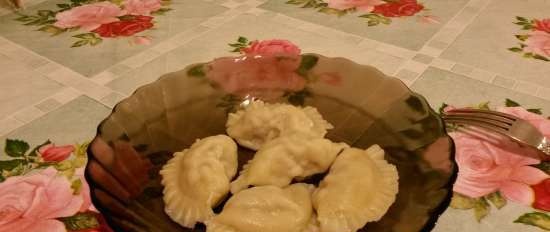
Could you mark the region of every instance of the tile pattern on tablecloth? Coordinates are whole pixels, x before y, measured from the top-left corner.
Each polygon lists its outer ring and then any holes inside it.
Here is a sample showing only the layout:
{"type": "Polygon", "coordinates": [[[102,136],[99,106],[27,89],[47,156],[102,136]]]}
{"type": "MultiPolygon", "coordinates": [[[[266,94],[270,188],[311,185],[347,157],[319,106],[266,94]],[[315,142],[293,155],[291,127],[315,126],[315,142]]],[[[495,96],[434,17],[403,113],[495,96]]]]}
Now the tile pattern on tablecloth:
{"type": "Polygon", "coordinates": [[[229,22],[190,41],[186,44],[151,61],[133,71],[121,76],[105,85],[121,93],[130,94],[139,86],[154,81],[162,74],[179,70],[187,65],[197,62],[208,61],[216,57],[231,55],[227,43],[232,41],[240,35],[255,39],[264,39],[277,37],[282,38],[291,38],[303,51],[319,53],[329,56],[336,56],[347,57],[359,63],[372,64],[387,73],[394,73],[400,65],[404,64],[404,59],[382,52],[376,51],[352,41],[335,40],[334,36],[329,34],[325,35],[317,34],[301,30],[288,30],[288,24],[293,23],[292,19],[285,16],[273,17],[266,15],[257,16],[246,14],[237,17],[229,22]],[[251,20],[257,20],[258,24],[249,25],[251,20]],[[242,28],[236,32],[233,27],[242,28]],[[330,49],[337,46],[338,50],[330,49]]]}
{"type": "MultiPolygon", "coordinates": [[[[550,101],[514,91],[501,87],[497,86],[456,73],[434,67],[429,67],[410,88],[414,91],[426,97],[432,108],[437,109],[444,103],[460,106],[476,105],[484,101],[488,101],[492,107],[497,107],[504,106],[505,99],[508,98],[523,104],[525,108],[541,108],[543,112],[550,112],[550,101]]],[[[508,202],[506,206],[499,210],[493,208],[490,214],[479,223],[475,223],[474,215],[472,210],[460,210],[448,208],[439,220],[433,232],[460,232],[464,231],[473,232],[489,232],[493,231],[506,232],[533,232],[541,230],[534,227],[527,227],[521,224],[511,223],[515,220],[523,213],[533,211],[529,207],[521,206],[512,202],[508,202]]]]}
{"type": "Polygon", "coordinates": [[[514,223],[510,223],[515,220],[516,220],[518,216],[524,212],[530,212],[532,209],[512,203],[508,203],[506,206],[498,210],[494,207],[488,216],[480,223],[476,223],[472,211],[452,209],[454,208],[448,208],[442,216],[441,216],[432,232],[498,232],[540,232],[541,230],[535,227],[528,227],[522,224],[514,223]]]}
{"type": "MultiPolygon", "coordinates": [[[[32,26],[25,26],[20,22],[13,20],[19,16],[13,13],[0,17],[0,35],[47,58],[72,69],[81,74],[88,77],[92,76],[118,63],[123,60],[139,53],[147,49],[147,46],[130,45],[128,39],[121,38],[113,39],[104,39],[101,44],[94,46],[84,46],[76,48],[71,48],[71,46],[77,39],[71,36],[84,32],[72,33],[65,33],[52,37],[48,34],[37,30],[40,27],[32,26]]],[[[227,10],[225,7],[200,0],[188,0],[186,1],[173,1],[169,6],[172,10],[161,16],[156,16],[154,30],[148,30],[144,33],[140,33],[141,36],[150,36],[153,40],[153,44],[157,44],[206,20],[227,10]]],[[[51,0],[27,8],[22,13],[33,13],[38,10],[48,9],[57,10],[56,4],[63,3],[67,1],[51,0]]]]}
{"type": "Polygon", "coordinates": [[[59,91],[64,87],[61,84],[49,79],[37,72],[30,70],[20,63],[5,56],[0,54],[0,69],[3,71],[0,75],[0,118],[3,118],[29,105],[39,102],[45,97],[49,96],[59,91]]]}
{"type": "Polygon", "coordinates": [[[441,23],[437,24],[427,24],[419,23],[417,17],[392,18],[392,23],[389,25],[381,25],[369,27],[365,18],[360,18],[355,15],[346,15],[339,17],[318,12],[314,9],[305,9],[295,5],[287,4],[287,0],[270,0],[260,6],[263,9],[273,11],[306,21],[326,26],[353,34],[413,50],[418,50],[446,23],[463,8],[468,1],[466,0],[429,0],[421,1],[424,6],[430,9],[429,14],[436,16],[441,23]]]}
{"type": "Polygon", "coordinates": [[[503,106],[506,98],[512,99],[528,108],[542,108],[542,112],[550,112],[550,101],[518,92],[470,78],[463,75],[433,67],[430,67],[423,73],[415,83],[411,86],[412,90],[422,94],[429,102],[432,107],[436,109],[444,103],[451,104],[459,106],[476,105],[485,101],[489,101],[494,107],[503,106]]]}
{"type": "Polygon", "coordinates": [[[473,66],[500,74],[505,77],[516,80],[531,82],[544,87],[550,87],[550,81],[547,80],[550,76],[550,63],[545,61],[524,58],[522,55],[509,51],[508,48],[517,47],[519,40],[514,36],[526,32],[520,30],[521,26],[516,25],[516,16],[525,17],[531,19],[542,19],[550,17],[550,1],[542,0],[519,1],[509,0],[492,1],[441,56],[443,58],[473,66]]]}
{"type": "Polygon", "coordinates": [[[97,127],[100,121],[104,119],[111,111],[108,107],[86,96],[80,96],[51,112],[38,118],[15,131],[0,137],[0,147],[4,147],[5,138],[14,138],[23,139],[31,144],[40,144],[49,139],[59,144],[72,144],[89,140],[95,135],[97,127]]]}

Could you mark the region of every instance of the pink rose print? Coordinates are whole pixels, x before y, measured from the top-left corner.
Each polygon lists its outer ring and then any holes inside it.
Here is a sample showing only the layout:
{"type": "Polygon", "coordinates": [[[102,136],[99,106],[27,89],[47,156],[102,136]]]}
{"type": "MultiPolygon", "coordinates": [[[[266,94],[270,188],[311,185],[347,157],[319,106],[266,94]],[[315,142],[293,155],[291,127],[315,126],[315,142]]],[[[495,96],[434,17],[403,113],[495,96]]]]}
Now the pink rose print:
{"type": "Polygon", "coordinates": [[[240,96],[260,94],[264,100],[274,99],[281,96],[287,91],[298,91],[304,89],[306,83],[306,79],[294,72],[300,66],[300,56],[285,57],[285,58],[270,56],[258,58],[249,56],[238,58],[234,58],[230,57],[217,59],[209,65],[209,72],[207,72],[207,77],[219,86],[227,93],[235,94],[240,96]]]}
{"type": "Polygon", "coordinates": [[[367,12],[371,12],[373,11],[375,6],[384,4],[387,2],[380,0],[329,0],[328,5],[328,7],[340,10],[343,10],[355,8],[360,11],[367,12]]]}
{"type": "Polygon", "coordinates": [[[416,15],[417,17],[418,22],[429,24],[439,24],[440,20],[436,16],[430,15],[417,15],[418,13],[426,9],[423,3],[420,3],[416,0],[328,0],[312,1],[290,0],[285,3],[288,4],[297,5],[306,8],[315,9],[315,11],[340,17],[347,15],[354,15],[366,21],[368,26],[389,25],[395,20],[390,18],[404,18],[416,15]]]}
{"type": "Polygon", "coordinates": [[[127,20],[119,21],[102,25],[98,28],[92,31],[105,38],[112,38],[120,36],[131,36],[137,33],[144,31],[153,27],[155,25],[152,23],[153,17],[151,16],[132,16],[132,18],[127,20]]]}
{"type": "Polygon", "coordinates": [[[448,138],[442,137],[427,147],[425,151],[422,155],[424,160],[433,168],[437,169],[444,173],[449,173],[452,171],[453,165],[451,161],[447,157],[440,155],[448,152],[448,147],[450,146],[450,142],[448,138]]]}
{"type": "Polygon", "coordinates": [[[534,26],[534,30],[542,31],[545,32],[550,33],[550,18],[546,18],[548,19],[544,19],[540,20],[536,19],[534,20],[535,24],[534,26]]]}
{"type": "Polygon", "coordinates": [[[536,185],[532,186],[535,196],[535,200],[532,205],[533,207],[534,208],[546,211],[550,211],[550,179],[547,179],[536,185]]]}
{"type": "Polygon", "coordinates": [[[66,231],[64,224],[55,218],[71,216],[78,212],[83,202],[82,196],[78,195],[73,195],[70,182],[63,176],[58,176],[56,170],[51,167],[36,173],[24,176],[16,176],[8,178],[5,182],[0,183],[0,232],[28,232],[32,231],[49,232],[62,232],[66,231]]]}
{"type": "Polygon", "coordinates": [[[80,196],[82,197],[83,201],[83,202],[79,210],[80,212],[93,211],[97,212],[97,210],[93,205],[91,201],[90,190],[89,186],[84,176],[85,168],[83,167],[75,170],[75,177],[79,178],[82,184],[80,188],[80,196]]]}
{"type": "Polygon", "coordinates": [[[527,45],[528,46],[524,48],[524,51],[529,52],[530,52],[541,55],[541,56],[550,57],[550,33],[545,32],[541,31],[535,31],[530,33],[528,38],[525,41],[525,45],[527,45]]]}
{"type": "Polygon", "coordinates": [[[87,229],[75,231],[70,231],[73,232],[113,232],[113,230],[108,226],[106,221],[104,217],[100,214],[98,213],[94,213],[94,215],[99,224],[98,227],[94,228],[87,229]]]}
{"type": "Polygon", "coordinates": [[[497,111],[498,111],[512,115],[525,120],[532,124],[534,126],[545,135],[545,136],[550,137],[550,120],[549,120],[542,116],[528,111],[521,107],[502,107],[497,109],[497,111]]]}
{"type": "MultiPolygon", "coordinates": [[[[58,9],[39,9],[35,15],[23,13],[18,13],[19,17],[12,19],[22,23],[25,26],[39,26],[38,30],[53,37],[63,34],[70,34],[74,41],[70,47],[75,48],[86,46],[95,47],[99,45],[104,44],[103,41],[111,40],[118,37],[128,37],[140,32],[150,30],[156,21],[153,16],[161,16],[172,9],[167,6],[171,4],[171,1],[155,0],[129,0],[107,1],[100,0],[88,1],[81,0],[77,1],[68,1],[69,4],[61,3],[56,5],[58,9]],[[35,20],[38,18],[45,19],[38,25],[35,20]]],[[[147,45],[151,44],[151,37],[141,36],[127,39],[130,45],[147,45]]]]}
{"type": "Polygon", "coordinates": [[[153,12],[159,10],[161,7],[161,0],[125,0],[123,6],[124,4],[124,10],[128,13],[126,14],[135,15],[143,15],[148,16],[153,12]]]}
{"type": "Polygon", "coordinates": [[[373,12],[383,15],[387,17],[393,17],[410,16],[414,15],[424,9],[423,5],[418,3],[417,0],[398,0],[400,1],[391,2],[381,5],[375,7],[373,12]]]}
{"type": "Polygon", "coordinates": [[[68,158],[74,150],[74,146],[70,145],[62,146],[55,146],[55,144],[48,144],[39,148],[38,152],[44,160],[44,161],[53,162],[59,162],[64,160],[68,158]]]}
{"type": "Polygon", "coordinates": [[[124,13],[117,5],[107,1],[102,2],[94,3],[81,6],[75,7],[69,10],[58,13],[56,16],[57,22],[53,25],[60,28],[67,28],[80,27],[82,30],[91,31],[97,28],[103,24],[119,21],[118,16],[124,15],[124,13]]]}
{"type": "Polygon", "coordinates": [[[456,107],[449,105],[447,105],[443,110],[443,112],[446,112],[456,109],[456,107]]]}
{"type": "Polygon", "coordinates": [[[287,40],[273,39],[273,40],[255,41],[254,40],[250,46],[243,49],[240,51],[247,55],[271,55],[275,56],[280,55],[285,55],[296,56],[300,55],[301,51],[296,45],[287,40]]]}
{"type": "Polygon", "coordinates": [[[152,38],[148,36],[135,36],[132,41],[134,44],[141,45],[150,45],[152,42],[152,38]]]}
{"type": "Polygon", "coordinates": [[[477,133],[468,134],[459,132],[450,133],[456,145],[456,161],[459,167],[458,177],[453,189],[454,191],[473,198],[481,197],[499,190],[507,199],[523,204],[530,205],[534,200],[534,193],[530,186],[539,183],[549,177],[546,173],[534,167],[528,166],[540,163],[537,159],[530,158],[515,154],[511,151],[502,149],[502,146],[488,142],[490,139],[485,134],[477,133]]]}
{"type": "Polygon", "coordinates": [[[508,48],[508,50],[514,52],[522,54],[526,58],[531,58],[543,61],[550,62],[550,18],[542,19],[529,19],[524,17],[516,16],[517,21],[513,23],[520,26],[521,26],[521,30],[525,31],[524,34],[516,34],[515,36],[519,41],[519,46],[513,47],[508,48]]]}
{"type": "Polygon", "coordinates": [[[431,24],[441,24],[441,22],[439,18],[435,16],[429,15],[425,15],[421,16],[418,16],[418,21],[422,23],[431,24]]]}
{"type": "Polygon", "coordinates": [[[318,78],[323,82],[330,85],[337,86],[342,84],[342,78],[338,73],[332,72],[329,72],[325,73],[319,74],[318,78]]]}

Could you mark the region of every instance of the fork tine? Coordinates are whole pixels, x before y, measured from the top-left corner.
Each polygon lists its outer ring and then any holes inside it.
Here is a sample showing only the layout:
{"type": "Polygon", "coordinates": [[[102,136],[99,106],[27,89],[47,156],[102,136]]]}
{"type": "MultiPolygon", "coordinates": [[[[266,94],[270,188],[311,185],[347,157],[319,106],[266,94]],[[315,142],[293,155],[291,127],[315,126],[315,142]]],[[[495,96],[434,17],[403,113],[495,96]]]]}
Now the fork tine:
{"type": "Polygon", "coordinates": [[[453,113],[453,114],[442,115],[444,119],[456,119],[469,120],[486,121],[495,125],[501,127],[505,129],[509,129],[512,126],[513,122],[511,121],[507,121],[503,120],[500,118],[496,118],[488,116],[475,114],[457,114],[453,113]]]}
{"type": "Polygon", "coordinates": [[[512,115],[503,113],[501,112],[486,110],[473,109],[465,108],[462,108],[458,109],[453,109],[448,111],[448,113],[478,113],[487,115],[491,115],[503,117],[514,121],[517,120],[518,120],[518,118],[512,115]]]}
{"type": "Polygon", "coordinates": [[[506,135],[509,135],[507,134],[507,130],[503,128],[487,122],[485,121],[481,121],[473,119],[444,119],[445,122],[460,124],[465,125],[475,126],[486,129],[506,135]]]}

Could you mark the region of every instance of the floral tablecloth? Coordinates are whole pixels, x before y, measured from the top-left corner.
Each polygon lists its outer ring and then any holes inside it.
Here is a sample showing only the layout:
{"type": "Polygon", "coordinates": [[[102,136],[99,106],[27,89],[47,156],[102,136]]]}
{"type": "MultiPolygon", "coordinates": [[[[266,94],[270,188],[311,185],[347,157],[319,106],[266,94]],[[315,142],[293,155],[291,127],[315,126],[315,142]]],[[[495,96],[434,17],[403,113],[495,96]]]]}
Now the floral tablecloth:
{"type": "MultiPolygon", "coordinates": [[[[84,166],[86,162],[86,150],[88,143],[69,145],[56,145],[49,140],[32,148],[26,141],[15,139],[7,139],[3,150],[9,159],[0,161],[0,213],[0,231],[51,231],[108,232],[113,231],[105,224],[105,220],[92,205],[88,185],[84,177],[84,166]]],[[[518,212],[518,217],[514,222],[550,230],[550,216],[545,212],[550,210],[550,161],[543,161],[518,155],[526,150],[511,141],[495,140],[482,131],[463,130],[450,124],[448,128],[456,146],[456,160],[459,167],[459,173],[454,188],[454,193],[450,208],[472,211],[472,217],[481,222],[490,212],[492,208],[501,209],[509,201],[533,207],[531,212],[518,212]]],[[[550,120],[540,115],[540,109],[525,109],[507,98],[507,106],[496,110],[511,114],[529,121],[548,136],[550,132],[550,120]]],[[[488,104],[481,104],[472,108],[490,109],[488,104]]],[[[442,106],[442,110],[452,108],[449,106],[442,106]]]]}
{"type": "MultiPolygon", "coordinates": [[[[26,141],[15,139],[6,139],[4,151],[9,159],[0,161],[0,210],[0,231],[111,231],[104,219],[93,206],[91,202],[89,188],[84,177],[84,170],[87,158],[86,151],[88,143],[57,146],[49,140],[33,148],[26,141]]],[[[459,170],[450,207],[457,209],[473,211],[473,217],[480,223],[493,207],[500,209],[509,201],[532,207],[534,211],[520,214],[514,222],[550,230],[550,216],[544,212],[550,210],[550,162],[521,155],[529,151],[510,140],[495,137],[491,134],[481,130],[473,130],[451,124],[447,128],[455,143],[455,157],[459,170]]],[[[300,54],[301,49],[288,40],[277,40],[251,41],[244,37],[239,37],[235,43],[230,43],[233,52],[249,55],[286,55],[295,56],[300,54]]],[[[301,76],[294,73],[285,74],[273,72],[275,76],[268,81],[250,76],[243,76],[230,82],[224,81],[222,87],[227,92],[237,92],[243,87],[251,87],[266,88],[266,83],[272,88],[292,90],[304,88],[305,81],[301,76]]],[[[526,120],[550,138],[550,120],[542,115],[542,110],[537,108],[525,109],[513,100],[506,99],[504,108],[491,109],[488,102],[466,107],[504,112],[526,120]]],[[[318,77],[329,84],[337,84],[341,77],[337,76],[318,77]]],[[[439,109],[440,113],[455,108],[444,103],[439,109]]],[[[200,72],[191,69],[191,73],[200,72]]]]}
{"type": "MultiPolygon", "coordinates": [[[[181,69],[185,65],[239,52],[291,52],[296,49],[331,56],[339,56],[376,67],[385,73],[399,78],[413,90],[425,96],[433,108],[460,107],[489,108],[513,114],[528,120],[545,133],[550,133],[547,116],[550,111],[550,3],[546,0],[296,0],[57,0],[28,0],[24,10],[14,11],[7,5],[0,5],[0,145],[4,149],[0,157],[0,231],[110,231],[102,217],[90,203],[87,185],[82,177],[87,143],[95,134],[98,123],[107,116],[116,103],[131,94],[137,87],[154,80],[163,74],[181,69]],[[250,41],[243,37],[260,39],[250,41]]],[[[456,159],[460,169],[451,206],[441,217],[433,231],[494,231],[505,232],[550,230],[550,182],[549,177],[550,163],[514,155],[523,151],[512,144],[494,140],[481,133],[465,132],[450,124],[451,135],[455,140],[457,152],[456,159]]],[[[338,83],[338,78],[327,76],[320,79],[330,84],[338,83]]]]}
{"type": "Polygon", "coordinates": [[[87,158],[86,153],[87,143],[81,144],[58,146],[48,141],[31,149],[29,144],[25,141],[7,139],[4,150],[5,154],[11,158],[0,162],[0,194],[1,198],[0,231],[85,231],[89,232],[96,231],[111,231],[109,227],[105,225],[105,220],[92,205],[89,188],[84,177],[84,168],[87,158]]]}
{"type": "MultiPolygon", "coordinates": [[[[492,207],[499,209],[505,206],[508,201],[532,207],[534,211],[526,213],[520,213],[514,223],[521,223],[538,227],[550,231],[549,222],[550,217],[545,212],[550,210],[550,168],[550,162],[532,158],[527,153],[535,151],[530,151],[509,139],[503,139],[481,130],[468,130],[449,124],[450,135],[455,143],[455,158],[459,168],[458,176],[453,188],[454,193],[450,207],[463,210],[472,210],[477,221],[482,221],[490,212],[492,207]]],[[[528,121],[547,136],[550,134],[550,120],[541,115],[540,109],[526,109],[510,99],[506,99],[506,107],[501,107],[497,109],[491,109],[488,104],[481,104],[472,108],[495,110],[509,114],[528,121]]],[[[446,106],[443,110],[454,107],[446,106]]]]}

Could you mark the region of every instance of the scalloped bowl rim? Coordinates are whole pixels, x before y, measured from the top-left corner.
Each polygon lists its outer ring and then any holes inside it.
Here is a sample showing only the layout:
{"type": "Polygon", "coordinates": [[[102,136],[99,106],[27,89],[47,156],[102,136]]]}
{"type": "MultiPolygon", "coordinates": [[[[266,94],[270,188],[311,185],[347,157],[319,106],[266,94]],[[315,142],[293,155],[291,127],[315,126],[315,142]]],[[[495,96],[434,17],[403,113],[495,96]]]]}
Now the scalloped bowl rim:
{"type": "MultiPolygon", "coordinates": [[[[398,80],[400,84],[412,95],[420,99],[427,104],[429,113],[437,116],[437,118],[443,126],[440,128],[442,133],[449,140],[449,156],[452,167],[451,174],[446,184],[442,188],[449,190],[445,197],[438,206],[434,208],[428,220],[419,232],[430,232],[435,226],[437,221],[447,208],[449,207],[453,193],[452,188],[453,185],[456,180],[458,172],[458,166],[455,160],[455,144],[451,136],[448,135],[443,119],[435,111],[424,96],[414,91],[402,81],[398,78],[387,75],[376,67],[364,64],[360,64],[347,58],[338,56],[336,57],[330,57],[315,53],[304,53],[300,55],[313,55],[325,59],[333,61],[342,61],[350,63],[356,66],[370,69],[380,77],[386,79],[398,80]]],[[[100,137],[100,128],[106,120],[110,118],[114,114],[115,110],[119,104],[130,98],[141,89],[154,84],[166,78],[171,74],[185,70],[197,65],[208,63],[216,59],[229,57],[236,58],[232,56],[224,56],[220,57],[216,57],[206,62],[197,62],[186,65],[183,69],[165,73],[153,81],[138,87],[129,95],[121,100],[113,106],[111,111],[98,125],[96,129],[96,134],[92,140],[92,141],[98,137],[100,137]]],[[[88,183],[93,183],[90,178],[87,172],[85,172],[85,177],[88,183]]],[[[87,156],[91,155],[90,146],[87,151],[87,156]]],[[[95,201],[92,193],[90,193],[93,202],[95,201]]]]}

